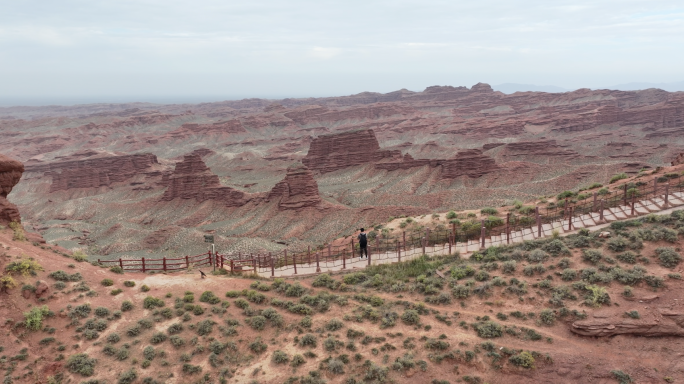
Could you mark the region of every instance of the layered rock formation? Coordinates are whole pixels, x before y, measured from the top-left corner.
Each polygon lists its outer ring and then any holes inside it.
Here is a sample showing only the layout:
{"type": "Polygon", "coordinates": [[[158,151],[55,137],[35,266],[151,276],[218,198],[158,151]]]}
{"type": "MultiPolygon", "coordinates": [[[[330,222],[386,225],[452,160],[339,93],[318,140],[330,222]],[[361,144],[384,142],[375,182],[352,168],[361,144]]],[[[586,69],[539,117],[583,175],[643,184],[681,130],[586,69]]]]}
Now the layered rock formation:
{"type": "Polygon", "coordinates": [[[175,169],[173,173],[165,177],[165,181],[168,186],[161,199],[163,201],[170,201],[177,198],[182,199],[194,199],[199,202],[210,200],[220,201],[229,207],[238,207],[243,205],[249,200],[244,192],[239,191],[232,188],[221,185],[218,176],[209,169],[198,154],[185,155],[183,161],[176,163],[175,169]]]}
{"type": "Polygon", "coordinates": [[[467,176],[471,178],[477,178],[499,169],[494,159],[481,153],[483,151],[476,149],[460,151],[453,158],[447,159],[414,159],[410,154],[406,154],[400,161],[394,161],[382,162],[375,165],[376,168],[390,171],[400,169],[409,169],[415,167],[428,166],[432,168],[438,167],[442,167],[442,172],[441,177],[444,179],[454,179],[461,176],[467,176]]]}
{"type": "Polygon", "coordinates": [[[142,174],[158,162],[156,156],[152,154],[116,155],[91,151],[85,151],[54,162],[26,166],[26,172],[43,172],[47,175],[52,177],[50,192],[80,188],[94,188],[109,186],[113,183],[125,181],[137,175],[142,174]]]}
{"type": "Polygon", "coordinates": [[[602,337],[618,335],[653,336],[684,336],[684,312],[671,310],[666,308],[656,309],[656,316],[650,316],[639,319],[630,319],[622,317],[614,316],[603,318],[601,315],[593,319],[578,321],[572,324],[571,331],[578,334],[586,336],[598,336],[602,337]]]}
{"type": "Polygon", "coordinates": [[[314,178],[313,172],[303,165],[296,165],[288,168],[286,177],[272,188],[267,197],[267,201],[279,200],[278,206],[280,210],[295,210],[307,207],[311,207],[319,205],[322,201],[319,192],[317,183],[314,178]]]}
{"type": "Polygon", "coordinates": [[[10,222],[20,222],[21,220],[18,208],[7,200],[8,195],[19,181],[24,171],[24,165],[20,162],[0,154],[0,223],[6,224],[10,222]]]}
{"type": "Polygon", "coordinates": [[[302,161],[308,168],[323,173],[330,172],[353,166],[374,163],[387,158],[395,158],[399,159],[401,156],[401,151],[381,150],[373,129],[364,129],[336,134],[319,136],[312,141],[308,152],[306,156],[302,161]]]}
{"type": "Polygon", "coordinates": [[[684,152],[682,153],[680,153],[671,163],[672,166],[681,165],[679,164],[684,164],[684,152]]]}

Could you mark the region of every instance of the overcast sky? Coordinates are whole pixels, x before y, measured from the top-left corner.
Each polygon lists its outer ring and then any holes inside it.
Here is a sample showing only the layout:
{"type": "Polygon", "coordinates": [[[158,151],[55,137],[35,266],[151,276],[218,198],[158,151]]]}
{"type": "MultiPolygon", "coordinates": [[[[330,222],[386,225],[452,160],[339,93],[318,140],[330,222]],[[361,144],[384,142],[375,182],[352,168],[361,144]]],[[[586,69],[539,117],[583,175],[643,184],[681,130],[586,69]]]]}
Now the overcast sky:
{"type": "Polygon", "coordinates": [[[153,101],[162,99],[211,100],[226,98],[342,95],[368,91],[386,92],[403,88],[419,91],[430,85],[472,85],[478,82],[554,85],[566,88],[599,87],[628,82],[672,82],[684,80],[684,5],[683,1],[581,0],[572,1],[502,0],[442,1],[430,0],[348,0],[342,1],[308,0],[273,1],[255,0],[194,0],[38,1],[4,1],[0,10],[0,98],[6,106],[7,100],[50,99],[106,101],[153,101]]]}

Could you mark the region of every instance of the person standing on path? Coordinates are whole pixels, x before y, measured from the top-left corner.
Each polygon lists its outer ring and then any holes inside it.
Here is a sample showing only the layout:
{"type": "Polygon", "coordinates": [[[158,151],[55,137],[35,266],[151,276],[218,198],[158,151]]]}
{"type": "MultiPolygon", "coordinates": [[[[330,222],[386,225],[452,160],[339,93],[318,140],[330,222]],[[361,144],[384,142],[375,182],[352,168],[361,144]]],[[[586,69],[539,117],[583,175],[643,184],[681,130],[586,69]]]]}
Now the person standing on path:
{"type": "Polygon", "coordinates": [[[360,229],[361,233],[357,237],[359,241],[360,251],[360,259],[362,259],[365,251],[365,257],[368,258],[367,241],[367,235],[364,231],[364,227],[360,229]]]}

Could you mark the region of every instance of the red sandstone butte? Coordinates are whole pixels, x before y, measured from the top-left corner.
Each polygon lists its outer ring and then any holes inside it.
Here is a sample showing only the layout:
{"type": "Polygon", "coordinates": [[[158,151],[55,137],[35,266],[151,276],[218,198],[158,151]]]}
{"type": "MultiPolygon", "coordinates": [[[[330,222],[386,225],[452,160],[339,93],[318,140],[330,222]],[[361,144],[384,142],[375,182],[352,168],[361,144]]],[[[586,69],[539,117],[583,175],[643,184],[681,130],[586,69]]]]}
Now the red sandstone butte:
{"type": "Polygon", "coordinates": [[[0,154],[0,223],[20,222],[21,220],[18,208],[7,200],[8,195],[19,181],[24,171],[24,165],[20,162],[0,154]]]}
{"type": "Polygon", "coordinates": [[[222,186],[217,175],[211,172],[198,154],[185,155],[183,161],[176,163],[174,172],[168,176],[167,183],[168,187],[161,199],[163,201],[170,201],[177,198],[184,199],[194,199],[199,202],[210,200],[220,201],[229,207],[239,207],[244,205],[248,200],[245,193],[226,186],[222,186]]]}
{"type": "Polygon", "coordinates": [[[309,170],[306,166],[300,164],[289,167],[285,178],[274,186],[268,195],[267,201],[272,201],[279,199],[278,206],[280,210],[295,210],[307,207],[311,207],[319,205],[322,201],[319,192],[317,183],[314,178],[313,172],[309,170]]]}
{"type": "Polygon", "coordinates": [[[125,181],[145,171],[153,165],[158,164],[157,158],[154,154],[113,155],[91,151],[74,154],[62,160],[44,164],[31,165],[26,167],[26,172],[44,172],[52,177],[50,192],[80,188],[96,188],[104,186],[109,186],[113,183],[125,181]]]}
{"type": "Polygon", "coordinates": [[[336,134],[319,136],[312,141],[308,153],[302,162],[310,169],[325,173],[334,171],[352,166],[374,163],[383,159],[401,157],[400,151],[392,150],[381,150],[377,139],[373,130],[369,129],[364,129],[336,134]]]}

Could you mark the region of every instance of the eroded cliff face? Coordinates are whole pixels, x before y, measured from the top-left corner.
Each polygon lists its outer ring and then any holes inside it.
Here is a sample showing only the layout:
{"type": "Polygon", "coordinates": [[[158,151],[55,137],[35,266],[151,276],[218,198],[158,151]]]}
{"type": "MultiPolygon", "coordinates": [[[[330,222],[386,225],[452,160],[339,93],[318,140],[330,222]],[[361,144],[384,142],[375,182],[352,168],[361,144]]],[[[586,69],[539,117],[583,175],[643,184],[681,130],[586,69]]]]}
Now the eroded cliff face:
{"type": "Polygon", "coordinates": [[[8,195],[19,181],[24,171],[24,165],[20,162],[0,154],[0,223],[6,224],[10,222],[20,222],[21,220],[18,208],[7,200],[8,195]]]}
{"type": "Polygon", "coordinates": [[[373,129],[360,130],[336,134],[319,136],[312,141],[308,152],[306,156],[302,161],[308,168],[323,173],[334,171],[352,166],[370,164],[389,158],[401,158],[401,152],[394,150],[381,150],[373,129]]]}
{"type": "Polygon", "coordinates": [[[277,183],[269,193],[267,197],[267,201],[279,200],[278,206],[280,210],[296,210],[308,207],[313,207],[319,205],[322,201],[319,192],[317,183],[314,178],[313,172],[303,165],[296,165],[288,168],[286,176],[281,182],[277,183]]]}
{"type": "Polygon", "coordinates": [[[157,157],[152,154],[116,155],[92,151],[87,151],[78,153],[57,161],[45,164],[33,164],[26,167],[26,172],[43,172],[47,175],[52,177],[51,192],[81,188],[90,188],[107,187],[116,182],[123,182],[148,171],[153,165],[158,164],[157,157]]]}
{"type": "Polygon", "coordinates": [[[219,201],[230,207],[239,207],[244,205],[249,200],[244,192],[228,187],[222,186],[217,175],[211,172],[202,159],[198,154],[185,155],[183,161],[176,163],[174,172],[164,180],[168,186],[161,199],[163,201],[170,201],[176,199],[193,199],[199,202],[203,202],[209,200],[219,201]]]}

